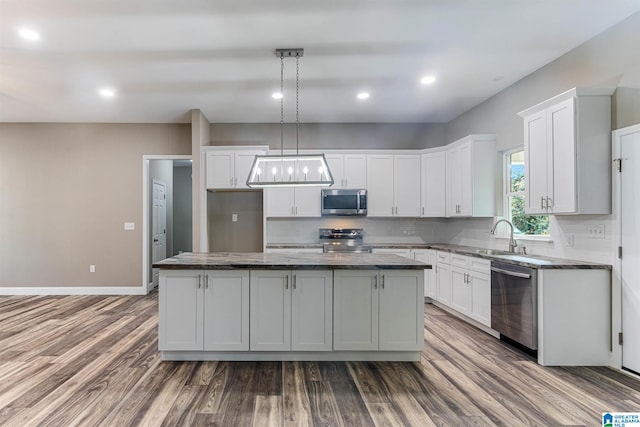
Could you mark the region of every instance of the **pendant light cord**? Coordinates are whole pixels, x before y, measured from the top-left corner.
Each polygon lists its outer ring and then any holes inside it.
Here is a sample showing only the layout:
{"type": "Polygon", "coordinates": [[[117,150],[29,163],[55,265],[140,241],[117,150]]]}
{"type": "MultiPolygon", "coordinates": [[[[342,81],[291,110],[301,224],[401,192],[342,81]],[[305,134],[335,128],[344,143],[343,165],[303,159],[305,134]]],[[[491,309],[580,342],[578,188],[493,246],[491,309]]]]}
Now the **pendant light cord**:
{"type": "Polygon", "coordinates": [[[283,155],[284,123],[284,108],[283,110],[284,86],[284,55],[282,52],[280,56],[281,64],[281,83],[280,90],[281,88],[280,95],[281,93],[280,102],[281,118],[280,122],[281,144],[281,156],[283,155]]]}
{"type": "Polygon", "coordinates": [[[300,54],[296,52],[296,155],[300,154],[299,153],[299,64],[300,54]]]}

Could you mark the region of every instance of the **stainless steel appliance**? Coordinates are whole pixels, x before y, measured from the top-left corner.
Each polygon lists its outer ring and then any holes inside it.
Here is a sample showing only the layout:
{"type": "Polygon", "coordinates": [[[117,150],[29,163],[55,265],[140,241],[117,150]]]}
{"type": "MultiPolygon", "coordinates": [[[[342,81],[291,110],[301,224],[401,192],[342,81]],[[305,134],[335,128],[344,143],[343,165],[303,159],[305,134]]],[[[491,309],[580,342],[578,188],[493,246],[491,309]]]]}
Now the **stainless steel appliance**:
{"type": "Polygon", "coordinates": [[[323,216],[332,215],[365,216],[367,213],[367,190],[363,189],[322,189],[321,194],[321,213],[323,216]]]}
{"type": "Polygon", "coordinates": [[[319,238],[323,245],[323,252],[326,253],[345,252],[358,253],[371,253],[372,249],[370,245],[363,244],[363,230],[360,228],[347,228],[343,229],[329,228],[319,228],[319,238]]]}
{"type": "Polygon", "coordinates": [[[532,350],[537,350],[538,344],[537,336],[538,328],[537,305],[537,269],[496,261],[491,261],[491,328],[499,332],[503,336],[508,338],[532,350]]]}

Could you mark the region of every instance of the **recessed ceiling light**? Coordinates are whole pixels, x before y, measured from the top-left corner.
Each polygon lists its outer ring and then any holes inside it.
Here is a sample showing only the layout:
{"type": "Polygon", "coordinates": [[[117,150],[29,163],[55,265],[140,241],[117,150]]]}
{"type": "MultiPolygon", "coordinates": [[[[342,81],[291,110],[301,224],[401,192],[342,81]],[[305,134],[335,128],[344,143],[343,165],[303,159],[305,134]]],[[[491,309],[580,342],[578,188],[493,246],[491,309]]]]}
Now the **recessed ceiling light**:
{"type": "Polygon", "coordinates": [[[115,95],[115,90],[111,88],[100,88],[98,91],[101,96],[107,98],[113,98],[115,95]]]}
{"type": "Polygon", "coordinates": [[[357,98],[361,100],[364,100],[369,98],[370,96],[371,95],[367,92],[361,92],[357,94],[357,98]]]}
{"type": "Polygon", "coordinates": [[[429,75],[422,77],[420,81],[422,83],[420,84],[426,85],[434,83],[436,80],[435,76],[429,75]]]}
{"type": "Polygon", "coordinates": [[[27,28],[20,28],[18,32],[20,36],[21,37],[26,40],[33,41],[37,41],[41,38],[40,37],[39,33],[34,30],[27,28]]]}
{"type": "Polygon", "coordinates": [[[283,98],[283,94],[280,92],[276,92],[272,93],[272,98],[275,99],[281,99],[283,98]]]}

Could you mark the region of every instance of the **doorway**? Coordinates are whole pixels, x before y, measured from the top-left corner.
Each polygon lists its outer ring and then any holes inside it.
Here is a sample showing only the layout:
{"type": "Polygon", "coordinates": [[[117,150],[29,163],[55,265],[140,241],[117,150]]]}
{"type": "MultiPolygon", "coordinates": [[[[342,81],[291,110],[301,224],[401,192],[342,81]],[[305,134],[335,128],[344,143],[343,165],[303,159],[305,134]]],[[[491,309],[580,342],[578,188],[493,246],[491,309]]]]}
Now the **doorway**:
{"type": "Polygon", "coordinates": [[[144,155],[143,161],[143,283],[147,293],[158,285],[158,271],[151,268],[153,263],[180,253],[192,250],[192,164],[189,156],[182,156],[144,155]]]}
{"type": "MultiPolygon", "coordinates": [[[[615,159],[620,159],[620,168],[614,168],[614,186],[617,216],[617,223],[619,227],[619,232],[617,240],[618,252],[617,266],[618,274],[614,274],[614,295],[620,292],[621,322],[620,326],[622,347],[621,352],[621,368],[640,375],[640,217],[638,213],[640,209],[640,125],[636,125],[613,132],[614,145],[613,150],[615,159]]],[[[619,164],[615,161],[614,165],[619,164]]]]}

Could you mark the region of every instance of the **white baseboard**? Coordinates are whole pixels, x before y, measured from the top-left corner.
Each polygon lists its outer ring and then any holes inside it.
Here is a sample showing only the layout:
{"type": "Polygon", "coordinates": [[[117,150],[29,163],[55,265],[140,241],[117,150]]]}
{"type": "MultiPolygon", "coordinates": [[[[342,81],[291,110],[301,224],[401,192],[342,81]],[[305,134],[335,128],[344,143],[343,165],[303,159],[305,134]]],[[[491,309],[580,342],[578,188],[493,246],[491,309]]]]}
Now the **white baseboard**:
{"type": "Polygon", "coordinates": [[[4,296],[13,295],[147,295],[146,289],[140,286],[130,287],[81,287],[60,286],[56,287],[0,287],[0,295],[4,296]]]}

